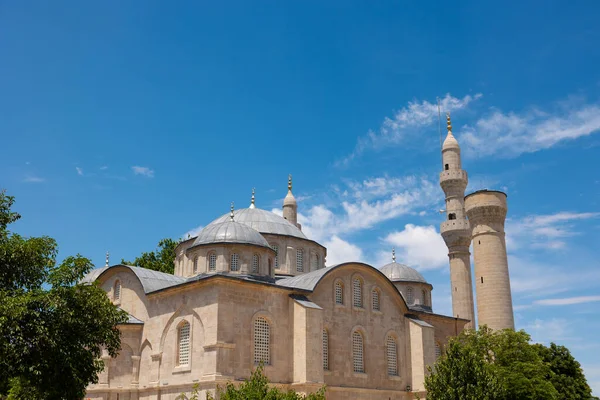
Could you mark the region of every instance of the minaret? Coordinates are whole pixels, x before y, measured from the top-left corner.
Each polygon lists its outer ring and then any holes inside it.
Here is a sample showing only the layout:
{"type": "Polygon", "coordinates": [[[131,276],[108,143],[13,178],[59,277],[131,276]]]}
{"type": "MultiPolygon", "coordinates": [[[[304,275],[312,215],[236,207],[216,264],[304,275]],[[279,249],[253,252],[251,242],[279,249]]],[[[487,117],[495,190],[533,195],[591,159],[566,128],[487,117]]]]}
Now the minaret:
{"type": "Polygon", "coordinates": [[[514,329],[514,319],[505,238],[504,225],[507,212],[507,195],[501,191],[481,190],[468,195],[465,199],[465,207],[471,225],[475,268],[475,283],[477,298],[478,321],[479,325],[486,325],[492,329],[496,330],[508,328],[514,329]]]}
{"type": "Polygon", "coordinates": [[[446,212],[447,220],[441,223],[440,232],[449,250],[449,255],[453,316],[472,321],[464,326],[469,329],[475,329],[474,308],[469,247],[471,240],[471,232],[469,222],[466,217],[464,205],[464,193],[468,183],[467,172],[461,168],[461,158],[459,145],[452,133],[450,114],[447,113],[447,136],[443,143],[442,150],[442,158],[443,170],[440,174],[440,184],[445,194],[446,212]]]}
{"type": "Polygon", "coordinates": [[[295,226],[298,226],[297,221],[297,203],[295,198],[292,193],[292,176],[291,173],[288,177],[288,193],[284,199],[283,206],[283,217],[295,226]]]}

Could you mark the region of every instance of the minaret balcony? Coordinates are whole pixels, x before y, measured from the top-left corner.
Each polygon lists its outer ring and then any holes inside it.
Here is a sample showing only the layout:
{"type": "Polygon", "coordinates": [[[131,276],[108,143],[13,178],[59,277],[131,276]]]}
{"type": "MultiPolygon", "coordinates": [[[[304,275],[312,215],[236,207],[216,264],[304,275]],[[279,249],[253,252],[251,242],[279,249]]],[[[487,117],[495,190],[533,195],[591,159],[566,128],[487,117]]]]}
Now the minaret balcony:
{"type": "Polygon", "coordinates": [[[440,185],[442,185],[447,182],[449,183],[452,181],[461,181],[468,182],[468,176],[466,171],[461,169],[459,170],[446,170],[441,172],[440,175],[440,185]]]}
{"type": "Polygon", "coordinates": [[[441,223],[440,228],[440,232],[442,235],[447,232],[454,231],[458,233],[463,230],[467,236],[470,236],[470,225],[468,220],[464,219],[456,219],[454,220],[448,220],[441,223]]]}

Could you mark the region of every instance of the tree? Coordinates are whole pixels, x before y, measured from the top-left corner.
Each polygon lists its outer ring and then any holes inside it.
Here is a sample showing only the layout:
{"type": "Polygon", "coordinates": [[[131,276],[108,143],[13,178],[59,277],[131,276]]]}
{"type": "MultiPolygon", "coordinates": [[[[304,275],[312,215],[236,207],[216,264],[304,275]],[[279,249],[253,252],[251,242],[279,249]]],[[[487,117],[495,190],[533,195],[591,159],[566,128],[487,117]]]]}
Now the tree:
{"type": "Polygon", "coordinates": [[[133,263],[128,261],[122,260],[122,264],[138,266],[144,268],[166,273],[172,274],[174,273],[175,249],[179,243],[171,238],[166,238],[159,241],[158,245],[155,251],[147,252],[142,253],[139,257],[136,257],[133,263]]]}
{"type": "MultiPolygon", "coordinates": [[[[287,391],[283,391],[279,388],[275,387],[269,387],[269,383],[267,378],[263,372],[263,366],[259,365],[252,373],[251,377],[243,382],[238,388],[231,383],[227,383],[225,388],[217,387],[217,399],[224,400],[325,400],[325,387],[323,387],[316,392],[305,396],[297,393],[292,390],[287,391]]],[[[209,394],[206,398],[212,400],[215,399],[209,394]]]]}
{"type": "Polygon", "coordinates": [[[559,399],[558,393],[547,377],[551,372],[549,367],[542,359],[535,347],[529,343],[530,336],[524,331],[516,332],[512,330],[492,331],[485,326],[476,331],[466,331],[450,341],[445,353],[431,370],[431,374],[426,379],[425,385],[428,392],[428,399],[508,399],[559,399]]]}
{"type": "Polygon", "coordinates": [[[58,248],[55,240],[49,237],[23,237],[9,231],[8,226],[19,219],[20,215],[10,210],[15,199],[1,190],[0,195],[0,398],[49,400],[83,398],[87,385],[98,382],[98,374],[105,367],[99,358],[104,347],[111,356],[116,356],[120,346],[120,334],[115,325],[126,322],[127,314],[115,307],[99,286],[78,283],[85,274],[93,268],[91,261],[79,255],[68,257],[57,266],[56,259],[58,248]]]}
{"type": "Polygon", "coordinates": [[[542,359],[550,368],[550,373],[547,377],[559,394],[559,399],[569,400],[588,399],[592,398],[591,394],[591,390],[584,375],[579,362],[577,362],[566,347],[557,345],[552,342],[549,347],[539,344],[534,345],[542,359]]]}

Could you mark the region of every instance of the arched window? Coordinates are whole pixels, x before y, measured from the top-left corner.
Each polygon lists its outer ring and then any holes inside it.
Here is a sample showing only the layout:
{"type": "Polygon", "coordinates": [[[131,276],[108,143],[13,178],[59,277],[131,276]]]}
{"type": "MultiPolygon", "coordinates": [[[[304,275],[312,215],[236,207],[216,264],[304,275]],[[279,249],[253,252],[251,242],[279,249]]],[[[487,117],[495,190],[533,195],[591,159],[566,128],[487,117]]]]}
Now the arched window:
{"type": "Polygon", "coordinates": [[[376,289],[375,288],[372,292],[372,309],[375,311],[380,311],[380,294],[378,290],[376,289]]]}
{"type": "Polygon", "coordinates": [[[322,345],[323,349],[322,348],[323,354],[323,369],[325,370],[329,370],[329,356],[328,352],[329,348],[329,342],[328,331],[325,329],[323,329],[322,345]]]}
{"type": "Polygon", "coordinates": [[[344,303],[343,288],[343,283],[339,281],[338,280],[335,284],[335,303],[341,305],[345,304],[344,303]]]}
{"type": "Polygon", "coordinates": [[[311,268],[313,271],[318,269],[318,256],[317,254],[313,254],[312,260],[312,264],[311,268]]]}
{"type": "Polygon", "coordinates": [[[303,249],[297,249],[296,256],[297,256],[296,261],[296,268],[297,272],[304,272],[303,257],[304,254],[303,249]]]}
{"type": "Polygon", "coordinates": [[[352,340],[353,362],[353,366],[354,372],[359,373],[364,373],[364,356],[363,351],[364,347],[363,342],[363,337],[361,333],[355,330],[352,335],[352,340]]]}
{"type": "Polygon", "coordinates": [[[215,253],[213,252],[209,254],[208,259],[208,270],[211,271],[215,271],[216,269],[216,265],[217,257],[215,253]]]}
{"type": "Polygon", "coordinates": [[[239,256],[237,253],[233,253],[232,255],[231,253],[230,270],[233,271],[239,271],[239,256]]]}
{"type": "Polygon", "coordinates": [[[190,325],[187,321],[183,321],[178,328],[178,352],[177,365],[189,365],[190,347],[190,325]]]}
{"type": "Polygon", "coordinates": [[[270,326],[268,321],[263,317],[257,317],[254,322],[254,364],[264,363],[266,365],[270,364],[270,326]]]}
{"type": "Polygon", "coordinates": [[[428,301],[426,289],[425,291],[424,289],[420,292],[422,292],[422,299],[423,305],[428,306],[428,301]]]}
{"type": "Polygon", "coordinates": [[[258,273],[259,271],[259,257],[257,254],[253,254],[252,261],[252,272],[254,273],[258,273]]]}
{"type": "Polygon", "coordinates": [[[388,334],[386,341],[387,368],[388,374],[390,376],[397,376],[398,374],[397,349],[397,345],[396,341],[394,337],[388,334]]]}
{"type": "Polygon", "coordinates": [[[113,291],[114,300],[118,302],[119,301],[121,300],[121,284],[120,280],[116,280],[114,284],[114,293],[113,291]]]}
{"type": "Polygon", "coordinates": [[[408,287],[407,290],[407,301],[408,305],[413,305],[414,303],[414,296],[413,289],[412,287],[408,287]]]}
{"type": "Polygon", "coordinates": [[[362,290],[362,280],[359,278],[354,278],[353,283],[353,303],[354,307],[361,308],[363,307],[362,290]]]}
{"type": "Polygon", "coordinates": [[[198,272],[198,258],[197,255],[194,259],[193,264],[193,272],[196,273],[198,272]]]}
{"type": "Polygon", "coordinates": [[[456,220],[456,215],[455,213],[451,213],[448,215],[448,219],[451,220],[456,220]]]}
{"type": "Polygon", "coordinates": [[[273,245],[272,248],[275,252],[275,268],[277,269],[279,268],[278,255],[278,247],[277,245],[273,245]]]}
{"type": "Polygon", "coordinates": [[[441,355],[441,347],[439,343],[437,341],[435,344],[435,359],[437,360],[441,355]]]}

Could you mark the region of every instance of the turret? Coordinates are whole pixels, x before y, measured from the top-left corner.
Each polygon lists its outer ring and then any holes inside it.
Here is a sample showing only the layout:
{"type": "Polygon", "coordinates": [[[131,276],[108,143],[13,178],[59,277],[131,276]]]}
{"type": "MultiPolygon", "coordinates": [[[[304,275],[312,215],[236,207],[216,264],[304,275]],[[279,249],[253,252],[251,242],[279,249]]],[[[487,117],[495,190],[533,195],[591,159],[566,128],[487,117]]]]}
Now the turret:
{"type": "Polygon", "coordinates": [[[466,327],[470,329],[475,328],[474,309],[469,248],[471,240],[471,235],[469,222],[466,217],[464,206],[464,193],[468,183],[468,177],[466,171],[462,170],[460,148],[458,142],[452,133],[452,127],[449,112],[447,118],[447,136],[443,143],[442,150],[442,158],[443,170],[440,174],[440,185],[445,194],[446,211],[446,221],[441,223],[440,232],[449,250],[449,257],[453,311],[453,316],[470,320],[466,327]]]}
{"type": "Polygon", "coordinates": [[[475,283],[477,298],[478,321],[479,325],[486,325],[495,330],[509,328],[514,330],[514,320],[504,228],[507,207],[506,194],[499,191],[481,190],[468,195],[465,199],[465,207],[471,225],[475,268],[475,283]]]}
{"type": "Polygon", "coordinates": [[[288,192],[285,198],[283,204],[283,218],[284,218],[294,225],[299,227],[297,220],[297,203],[295,198],[292,193],[292,178],[291,173],[288,178],[288,192]]]}

